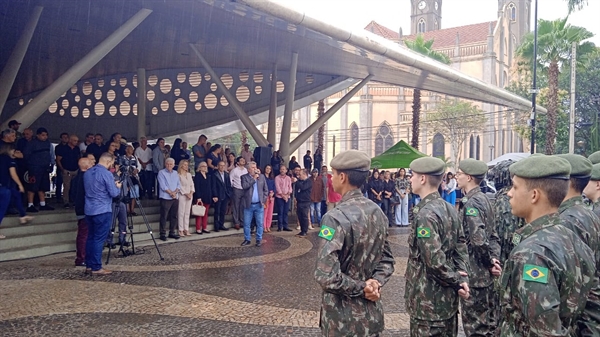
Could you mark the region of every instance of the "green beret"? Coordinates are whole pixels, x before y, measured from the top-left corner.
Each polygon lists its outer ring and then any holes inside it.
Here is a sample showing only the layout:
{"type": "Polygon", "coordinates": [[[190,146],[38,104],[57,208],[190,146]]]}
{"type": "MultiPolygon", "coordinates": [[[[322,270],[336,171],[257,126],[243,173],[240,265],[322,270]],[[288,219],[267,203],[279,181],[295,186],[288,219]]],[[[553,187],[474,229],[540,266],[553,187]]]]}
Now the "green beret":
{"type": "Polygon", "coordinates": [[[445,171],[445,163],[441,159],[432,157],[423,157],[415,160],[411,162],[410,167],[412,171],[417,173],[429,175],[442,175],[445,171]]]}
{"type": "Polygon", "coordinates": [[[370,170],[371,160],[369,156],[364,152],[356,150],[349,150],[340,153],[331,160],[330,165],[334,169],[343,171],[347,170],[356,171],[367,172],[370,170]]]}
{"type": "Polygon", "coordinates": [[[600,151],[598,151],[593,153],[587,158],[592,162],[592,164],[596,164],[600,163],[600,151]]]}
{"type": "Polygon", "coordinates": [[[466,174],[478,178],[483,178],[487,172],[488,168],[486,163],[482,161],[474,159],[462,159],[459,164],[459,169],[466,174]]]}
{"type": "Polygon", "coordinates": [[[580,155],[574,154],[561,154],[556,156],[564,159],[568,161],[571,166],[571,171],[570,178],[589,178],[591,174],[592,168],[592,164],[590,160],[580,155]]]}
{"type": "Polygon", "coordinates": [[[511,174],[527,179],[535,179],[539,178],[567,180],[570,178],[571,166],[567,160],[556,156],[549,156],[541,155],[539,156],[532,156],[518,161],[510,166],[509,170],[511,174]]]}
{"type": "Polygon", "coordinates": [[[600,163],[598,164],[594,164],[592,167],[591,175],[590,180],[595,181],[600,181],[600,163]]]}

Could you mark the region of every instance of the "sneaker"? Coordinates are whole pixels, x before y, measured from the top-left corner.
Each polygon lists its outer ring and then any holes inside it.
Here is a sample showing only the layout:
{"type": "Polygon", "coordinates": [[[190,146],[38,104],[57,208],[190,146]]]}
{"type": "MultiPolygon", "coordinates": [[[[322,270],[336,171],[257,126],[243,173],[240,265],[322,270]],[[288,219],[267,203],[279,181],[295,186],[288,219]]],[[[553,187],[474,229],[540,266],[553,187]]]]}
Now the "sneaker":
{"type": "Polygon", "coordinates": [[[34,217],[32,216],[26,216],[28,215],[21,217],[19,218],[20,222],[20,224],[26,224],[34,219],[34,217]]]}
{"type": "Polygon", "coordinates": [[[26,212],[31,213],[35,213],[39,212],[37,208],[34,207],[36,206],[31,205],[33,206],[29,206],[26,210],[26,212]]]}
{"type": "Polygon", "coordinates": [[[47,204],[43,206],[39,206],[41,207],[38,209],[43,210],[50,211],[55,210],[55,208],[47,204]]]}

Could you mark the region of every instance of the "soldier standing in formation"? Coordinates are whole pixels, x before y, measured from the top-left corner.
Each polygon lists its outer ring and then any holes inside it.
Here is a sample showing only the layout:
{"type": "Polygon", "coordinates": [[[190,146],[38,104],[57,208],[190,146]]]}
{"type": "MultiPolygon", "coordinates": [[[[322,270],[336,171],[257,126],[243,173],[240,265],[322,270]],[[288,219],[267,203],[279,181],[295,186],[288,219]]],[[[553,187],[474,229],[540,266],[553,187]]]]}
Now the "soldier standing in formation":
{"type": "Polygon", "coordinates": [[[494,226],[494,214],[488,198],[480,189],[479,185],[487,172],[487,165],[483,161],[472,159],[465,159],[460,162],[456,177],[458,186],[467,194],[461,199],[458,213],[467,242],[471,272],[469,276],[470,297],[461,301],[463,328],[467,336],[493,336],[498,322],[496,307],[497,299],[494,287],[494,277],[500,276],[502,269],[499,259],[500,255],[499,239],[494,226]]]}
{"type": "Polygon", "coordinates": [[[413,174],[411,178],[412,191],[422,197],[421,203],[413,208],[414,218],[410,229],[409,242],[410,249],[405,276],[406,280],[405,295],[406,310],[410,316],[410,336],[456,336],[458,329],[457,317],[459,296],[465,299],[469,297],[468,275],[469,269],[468,255],[465,238],[455,208],[442,199],[438,192],[445,168],[444,162],[438,158],[424,157],[413,161],[410,165],[413,174]]]}
{"type": "Polygon", "coordinates": [[[339,204],[322,218],[322,226],[319,236],[323,240],[318,252],[315,274],[315,278],[323,290],[320,323],[321,330],[324,336],[378,336],[384,329],[384,320],[382,304],[378,301],[380,297],[380,288],[384,286],[394,272],[394,261],[387,238],[388,218],[376,204],[364,197],[360,189],[366,178],[370,169],[370,159],[364,152],[349,150],[338,155],[331,161],[333,189],[343,196],[339,204]]]}
{"type": "Polygon", "coordinates": [[[592,170],[589,183],[585,188],[583,192],[590,201],[590,206],[592,207],[593,211],[596,215],[600,217],[600,164],[595,164],[592,166],[592,170]]]}
{"type": "MultiPolygon", "coordinates": [[[[590,207],[584,204],[582,194],[584,189],[588,184],[590,179],[592,168],[592,163],[586,158],[580,155],[572,154],[556,155],[568,161],[571,167],[568,191],[564,200],[559,207],[558,211],[565,227],[573,231],[595,254],[596,270],[596,280],[600,280],[600,220],[593,212],[590,207]]],[[[578,321],[578,336],[600,336],[600,285],[597,281],[589,294],[585,312],[578,321]]]]}
{"type": "Polygon", "coordinates": [[[577,237],[573,232],[562,225],[563,221],[557,212],[567,193],[571,169],[569,162],[562,158],[542,155],[529,157],[511,165],[510,171],[513,176],[513,187],[508,193],[513,214],[526,220],[526,224],[515,232],[513,239],[515,246],[504,265],[501,281],[501,301],[503,322],[500,328],[500,336],[568,336],[575,333],[575,321],[585,308],[587,296],[595,283],[595,267],[594,252],[577,237]]]}

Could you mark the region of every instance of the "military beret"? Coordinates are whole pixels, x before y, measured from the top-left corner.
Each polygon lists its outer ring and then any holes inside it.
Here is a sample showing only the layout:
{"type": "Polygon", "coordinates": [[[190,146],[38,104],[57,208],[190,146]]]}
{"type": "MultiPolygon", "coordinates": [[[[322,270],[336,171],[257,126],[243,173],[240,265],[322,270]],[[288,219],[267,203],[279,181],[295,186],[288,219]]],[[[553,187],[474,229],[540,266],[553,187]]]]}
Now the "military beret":
{"type": "Polygon", "coordinates": [[[445,163],[441,159],[432,157],[423,157],[415,160],[411,162],[410,167],[413,172],[422,174],[431,175],[442,175],[445,170],[445,163]]]}
{"type": "Polygon", "coordinates": [[[459,165],[459,169],[466,174],[478,178],[483,178],[487,172],[488,168],[486,163],[482,161],[474,159],[468,159],[464,159],[460,161],[459,165]]]}
{"type": "Polygon", "coordinates": [[[334,169],[343,171],[348,170],[366,172],[370,170],[371,160],[369,156],[364,152],[356,150],[350,150],[339,153],[331,160],[330,165],[334,169]]]}
{"type": "Polygon", "coordinates": [[[568,161],[571,166],[571,170],[570,177],[573,178],[589,178],[591,174],[592,168],[592,164],[590,160],[580,155],[574,154],[561,154],[556,156],[564,159],[568,161]]]}
{"type": "Polygon", "coordinates": [[[567,160],[556,156],[550,156],[540,155],[538,156],[531,156],[527,158],[519,160],[519,161],[511,165],[509,169],[512,174],[527,179],[535,179],[539,178],[567,180],[570,178],[571,166],[567,160]]]}
{"type": "Polygon", "coordinates": [[[594,164],[592,167],[591,175],[590,180],[596,181],[600,181],[600,163],[598,164],[594,164]]]}
{"type": "Polygon", "coordinates": [[[596,164],[600,163],[600,151],[598,151],[593,153],[587,158],[592,162],[592,164],[596,164]]]}

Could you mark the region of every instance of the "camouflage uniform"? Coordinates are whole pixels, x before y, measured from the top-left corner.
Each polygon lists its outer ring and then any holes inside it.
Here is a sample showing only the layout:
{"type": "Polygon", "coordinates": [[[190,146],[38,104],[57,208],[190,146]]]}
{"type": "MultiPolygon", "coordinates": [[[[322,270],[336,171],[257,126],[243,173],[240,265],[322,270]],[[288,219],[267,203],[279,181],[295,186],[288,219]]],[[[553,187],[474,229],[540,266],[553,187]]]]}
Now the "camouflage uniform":
{"type": "Polygon", "coordinates": [[[469,191],[466,196],[461,199],[459,210],[459,216],[467,241],[471,271],[469,278],[470,295],[468,299],[461,299],[463,325],[466,336],[492,336],[497,326],[498,320],[496,308],[497,299],[494,287],[494,280],[490,270],[493,266],[492,258],[499,259],[500,251],[499,239],[493,225],[494,215],[490,201],[482,191],[477,187],[469,191]]]}
{"type": "Polygon", "coordinates": [[[592,203],[593,212],[599,217],[600,217],[600,201],[597,201],[592,203]]]}
{"type": "Polygon", "coordinates": [[[511,211],[511,208],[507,194],[511,187],[511,186],[503,188],[497,192],[494,205],[494,224],[500,240],[500,257],[499,259],[502,265],[504,264],[515,245],[512,240],[514,232],[525,224],[524,219],[514,216],[511,211]]]}
{"type": "Polygon", "coordinates": [[[568,336],[573,333],[576,318],[584,309],[587,295],[594,284],[595,263],[592,250],[585,245],[580,244],[581,240],[570,230],[561,225],[562,221],[556,212],[539,218],[517,230],[514,237],[516,245],[505,264],[501,280],[502,289],[501,296],[503,320],[500,336],[504,337],[523,336],[568,336]]]}
{"type": "Polygon", "coordinates": [[[564,201],[560,206],[558,210],[564,226],[572,231],[595,253],[596,269],[596,282],[588,297],[585,312],[578,321],[579,331],[577,336],[600,336],[600,285],[597,283],[600,278],[600,220],[592,211],[589,207],[585,205],[581,196],[577,196],[564,201]]]}
{"type": "Polygon", "coordinates": [[[457,336],[458,291],[462,282],[468,282],[468,278],[459,275],[459,271],[469,272],[468,255],[465,238],[458,216],[454,207],[443,200],[438,192],[434,192],[423,199],[413,210],[415,218],[411,226],[411,230],[408,241],[410,249],[405,276],[406,280],[405,295],[406,310],[411,317],[410,324],[411,336],[457,336]]]}
{"type": "Polygon", "coordinates": [[[387,238],[388,219],[377,205],[363,196],[359,188],[345,194],[336,208],[330,211],[323,217],[320,237],[324,238],[318,253],[315,274],[315,279],[323,288],[320,326],[324,336],[375,336],[384,330],[384,317],[381,301],[374,302],[367,300],[364,296],[365,280],[374,279],[384,286],[394,272],[394,261],[387,238]]]}

